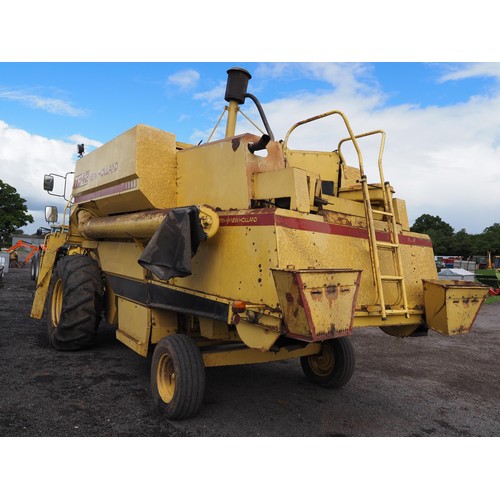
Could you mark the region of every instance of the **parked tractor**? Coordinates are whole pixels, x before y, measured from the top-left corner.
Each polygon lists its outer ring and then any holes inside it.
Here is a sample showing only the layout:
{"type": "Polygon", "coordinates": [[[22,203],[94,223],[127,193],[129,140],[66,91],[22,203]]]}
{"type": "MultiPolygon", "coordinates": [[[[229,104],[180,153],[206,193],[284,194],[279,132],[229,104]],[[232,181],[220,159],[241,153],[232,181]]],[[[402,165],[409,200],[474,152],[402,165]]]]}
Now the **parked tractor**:
{"type": "MultiPolygon", "coordinates": [[[[85,349],[95,343],[101,319],[116,327],[116,338],[145,358],[152,350],[151,391],[156,405],[170,420],[192,417],[202,407],[205,385],[205,370],[211,367],[260,363],[297,358],[307,379],[326,388],[340,388],[350,380],[355,368],[355,355],[349,338],[357,328],[378,326],[386,334],[405,338],[427,327],[446,335],[468,333],[488,290],[475,283],[438,280],[431,239],[427,235],[411,232],[404,200],[394,197],[394,188],[385,180],[382,161],[386,132],[379,130],[355,134],[345,114],[336,109],[295,123],[281,140],[276,140],[259,100],[247,91],[251,75],[242,68],[229,69],[225,96],[227,117],[225,138],[197,145],[178,142],[174,134],[144,125],[134,127],[76,161],[72,194],[61,229],[46,236],[31,316],[41,320],[45,311],[50,346],[59,350],[85,349]],[[346,131],[327,152],[289,149],[289,139],[296,129],[329,117],[338,121],[346,131]],[[264,131],[235,135],[238,114],[248,98],[256,105],[264,131]],[[367,180],[361,147],[366,136],[381,139],[375,182],[367,180]],[[356,162],[349,166],[344,152],[347,143],[354,149],[356,162]]],[[[53,175],[44,178],[45,190],[53,191],[53,175]]],[[[58,220],[54,208],[47,208],[47,222],[58,220]]]]}

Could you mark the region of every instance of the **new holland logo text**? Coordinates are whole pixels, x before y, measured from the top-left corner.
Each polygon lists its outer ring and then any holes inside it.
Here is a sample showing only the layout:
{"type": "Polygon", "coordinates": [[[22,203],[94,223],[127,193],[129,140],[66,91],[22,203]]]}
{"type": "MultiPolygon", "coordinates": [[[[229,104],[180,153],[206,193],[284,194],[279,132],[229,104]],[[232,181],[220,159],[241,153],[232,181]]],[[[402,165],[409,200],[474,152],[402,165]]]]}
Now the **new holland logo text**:
{"type": "Polygon", "coordinates": [[[116,172],[119,166],[118,161],[113,163],[95,172],[91,172],[88,170],[85,172],[76,176],[75,176],[73,188],[75,189],[80,188],[87,185],[87,184],[96,182],[98,178],[105,177],[116,172]]]}

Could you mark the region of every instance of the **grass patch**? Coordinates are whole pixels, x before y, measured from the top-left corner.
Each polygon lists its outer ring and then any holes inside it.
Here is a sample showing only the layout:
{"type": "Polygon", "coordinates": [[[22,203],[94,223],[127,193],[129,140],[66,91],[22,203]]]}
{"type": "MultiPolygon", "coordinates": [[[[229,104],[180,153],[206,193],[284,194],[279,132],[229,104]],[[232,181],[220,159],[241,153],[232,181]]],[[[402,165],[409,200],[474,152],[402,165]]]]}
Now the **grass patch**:
{"type": "Polygon", "coordinates": [[[489,296],[486,298],[484,303],[486,304],[497,303],[495,302],[500,302],[500,295],[498,296],[489,296]]]}

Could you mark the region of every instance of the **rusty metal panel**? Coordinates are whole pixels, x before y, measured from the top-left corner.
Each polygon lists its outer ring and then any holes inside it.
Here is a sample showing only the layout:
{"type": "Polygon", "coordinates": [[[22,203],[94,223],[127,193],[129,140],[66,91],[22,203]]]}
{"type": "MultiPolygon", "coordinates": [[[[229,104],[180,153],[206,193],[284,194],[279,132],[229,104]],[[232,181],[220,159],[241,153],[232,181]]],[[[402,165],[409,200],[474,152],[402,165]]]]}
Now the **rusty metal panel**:
{"type": "Polygon", "coordinates": [[[309,341],[319,341],[351,334],[352,330],[357,296],[359,288],[361,271],[350,269],[304,269],[300,270],[286,269],[272,269],[286,330],[287,336],[309,341]]]}

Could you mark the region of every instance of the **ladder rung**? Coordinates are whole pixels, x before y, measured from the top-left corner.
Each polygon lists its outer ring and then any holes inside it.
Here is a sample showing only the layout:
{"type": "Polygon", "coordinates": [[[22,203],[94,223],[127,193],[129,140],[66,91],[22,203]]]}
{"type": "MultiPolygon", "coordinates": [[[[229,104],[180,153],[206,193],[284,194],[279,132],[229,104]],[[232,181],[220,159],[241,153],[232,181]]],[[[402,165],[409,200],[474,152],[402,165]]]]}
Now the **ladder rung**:
{"type": "Polygon", "coordinates": [[[377,205],[378,209],[373,208],[366,177],[364,172],[360,179],[365,210],[367,228],[369,243],[369,249],[376,289],[380,304],[372,307],[375,313],[375,307],[380,307],[380,315],[384,321],[388,315],[394,316],[403,315],[409,319],[409,309],[404,277],[399,246],[399,240],[395,223],[396,221],[395,212],[392,203],[392,195],[389,183],[383,182],[383,177],[381,163],[379,167],[381,183],[384,184],[383,189],[383,206],[377,205]],[[401,303],[398,302],[398,307],[404,306],[402,309],[392,309],[386,306],[384,285],[391,282],[397,286],[401,303]],[[394,271],[395,275],[382,275],[380,271],[380,264],[379,259],[384,249],[391,251],[393,257],[394,271]],[[387,241],[378,241],[375,229],[375,223],[373,215],[381,216],[386,224],[389,231],[387,241]]]}
{"type": "Polygon", "coordinates": [[[375,214],[383,215],[385,216],[394,217],[394,215],[393,213],[380,210],[372,209],[372,212],[375,214]]]}
{"type": "Polygon", "coordinates": [[[381,280],[386,281],[401,281],[403,280],[403,276],[391,275],[382,275],[384,276],[380,276],[381,280]]]}
{"type": "Polygon", "coordinates": [[[385,315],[393,315],[408,314],[410,310],[406,309],[386,309],[385,313],[387,314],[385,315]]]}
{"type": "Polygon", "coordinates": [[[395,243],[383,242],[377,241],[376,245],[380,247],[391,248],[398,248],[399,246],[399,244],[395,243]]]}

